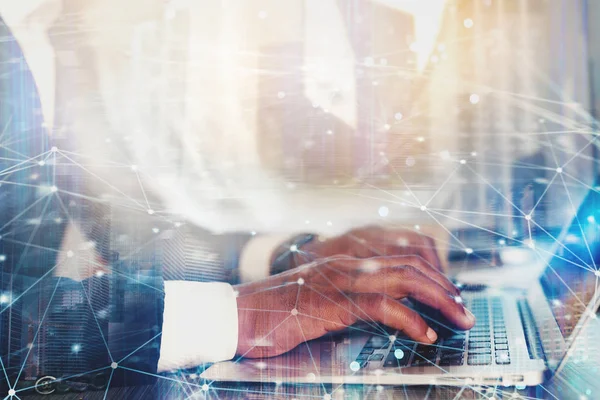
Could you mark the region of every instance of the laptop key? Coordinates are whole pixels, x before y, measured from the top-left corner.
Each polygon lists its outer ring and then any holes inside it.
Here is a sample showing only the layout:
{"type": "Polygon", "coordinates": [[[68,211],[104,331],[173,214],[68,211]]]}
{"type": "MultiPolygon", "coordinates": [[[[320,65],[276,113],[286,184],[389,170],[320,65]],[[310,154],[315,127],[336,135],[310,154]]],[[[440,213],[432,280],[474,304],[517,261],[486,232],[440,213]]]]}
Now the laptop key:
{"type": "Polygon", "coordinates": [[[457,357],[452,357],[441,359],[439,363],[440,366],[459,366],[463,364],[465,359],[461,356],[457,357]]]}
{"type": "Polygon", "coordinates": [[[383,360],[384,356],[384,354],[380,353],[376,353],[378,354],[373,354],[368,357],[368,361],[379,361],[383,360]]]}
{"type": "Polygon", "coordinates": [[[492,352],[493,351],[489,348],[475,348],[473,349],[469,349],[468,352],[469,355],[480,354],[491,354],[492,352]]]}
{"type": "Polygon", "coordinates": [[[509,352],[504,350],[500,351],[496,351],[495,356],[496,354],[496,363],[499,364],[508,364],[510,363],[510,359],[509,352]]]}
{"type": "Polygon", "coordinates": [[[491,340],[489,336],[489,335],[485,336],[480,336],[470,337],[469,339],[469,343],[478,342],[490,342],[491,340]]]}
{"type": "Polygon", "coordinates": [[[490,365],[492,360],[491,355],[475,355],[473,356],[469,356],[466,362],[470,365],[490,365]]]}
{"type": "Polygon", "coordinates": [[[374,350],[373,348],[363,348],[360,353],[363,354],[373,354],[374,350]]]}
{"type": "Polygon", "coordinates": [[[495,350],[508,350],[508,345],[506,344],[500,344],[496,343],[495,346],[495,350]]]}
{"type": "Polygon", "coordinates": [[[402,350],[399,352],[393,351],[389,353],[384,363],[384,367],[402,367],[407,365],[410,358],[410,352],[402,350]],[[397,357],[400,356],[400,358],[397,357]]]}
{"type": "Polygon", "coordinates": [[[360,355],[356,358],[356,362],[357,360],[358,362],[367,360],[369,356],[368,354],[358,354],[360,355]]]}
{"type": "Polygon", "coordinates": [[[508,340],[505,338],[495,338],[494,342],[497,344],[508,344],[508,340]]]}
{"type": "Polygon", "coordinates": [[[491,347],[491,343],[489,342],[473,342],[469,343],[469,350],[477,348],[489,348],[491,347]]]}
{"type": "Polygon", "coordinates": [[[416,356],[413,360],[411,364],[411,366],[428,366],[435,365],[435,360],[431,360],[426,358],[423,358],[416,356]]]}

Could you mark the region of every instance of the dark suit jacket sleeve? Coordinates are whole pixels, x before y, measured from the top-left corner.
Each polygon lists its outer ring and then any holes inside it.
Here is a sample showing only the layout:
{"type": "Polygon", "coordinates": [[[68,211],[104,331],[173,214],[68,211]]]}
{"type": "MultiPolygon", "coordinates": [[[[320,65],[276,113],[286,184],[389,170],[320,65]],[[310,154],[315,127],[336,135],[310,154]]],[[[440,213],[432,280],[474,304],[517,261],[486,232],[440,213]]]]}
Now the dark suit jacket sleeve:
{"type": "MultiPolygon", "coordinates": [[[[36,379],[46,376],[84,382],[90,389],[100,389],[110,380],[112,386],[148,384],[155,380],[160,348],[164,298],[163,283],[166,274],[171,279],[236,281],[236,269],[239,252],[249,238],[249,234],[216,236],[207,231],[189,226],[177,226],[166,217],[151,217],[144,213],[107,205],[87,191],[88,185],[83,181],[84,173],[60,154],[66,145],[52,142],[44,123],[35,83],[14,39],[0,42],[0,201],[0,295],[0,352],[11,386],[32,386],[36,379]],[[82,280],[56,276],[57,257],[69,220],[81,228],[108,268],[91,268],[82,280]],[[189,261],[199,261],[191,267],[189,261]],[[57,144],[60,151],[52,151],[57,144]]],[[[6,26],[0,22],[1,36],[12,38],[6,26]]],[[[8,383],[0,376],[0,387],[8,383]]]]}

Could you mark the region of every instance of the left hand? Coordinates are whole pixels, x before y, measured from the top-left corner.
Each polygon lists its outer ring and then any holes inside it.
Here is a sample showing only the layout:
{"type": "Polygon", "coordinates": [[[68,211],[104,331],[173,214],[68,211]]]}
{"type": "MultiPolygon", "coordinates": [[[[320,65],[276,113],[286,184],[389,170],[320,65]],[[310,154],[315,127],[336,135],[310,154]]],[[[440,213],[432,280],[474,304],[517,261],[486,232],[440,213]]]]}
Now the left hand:
{"type": "Polygon", "coordinates": [[[414,256],[422,258],[424,262],[439,270],[443,269],[436,250],[435,241],[430,237],[414,231],[403,229],[393,229],[376,226],[368,226],[352,230],[344,234],[322,241],[315,239],[305,245],[300,250],[297,259],[297,266],[318,258],[324,258],[336,255],[345,255],[355,258],[369,258],[379,256],[414,256]]]}

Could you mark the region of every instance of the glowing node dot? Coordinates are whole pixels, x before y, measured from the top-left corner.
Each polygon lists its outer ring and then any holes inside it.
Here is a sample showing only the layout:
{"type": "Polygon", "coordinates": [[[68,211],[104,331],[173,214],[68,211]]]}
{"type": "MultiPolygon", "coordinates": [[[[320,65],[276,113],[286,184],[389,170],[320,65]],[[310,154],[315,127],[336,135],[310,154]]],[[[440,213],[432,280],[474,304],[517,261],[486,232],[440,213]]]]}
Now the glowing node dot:
{"type": "Polygon", "coordinates": [[[305,224],[310,224],[310,220],[305,220],[305,224]]]}
{"type": "Polygon", "coordinates": [[[54,146],[51,148],[51,152],[55,152],[59,150],[58,149],[56,146],[54,146]]]}
{"type": "Polygon", "coordinates": [[[390,335],[389,338],[390,342],[395,342],[397,338],[396,337],[395,335],[390,335]]]}
{"type": "Polygon", "coordinates": [[[471,248],[465,248],[465,253],[467,254],[471,254],[473,253],[473,249],[471,248]]]}
{"type": "Polygon", "coordinates": [[[331,395],[329,394],[325,394],[323,397],[324,400],[331,400],[331,395]]]}
{"type": "Polygon", "coordinates": [[[277,95],[278,98],[281,99],[285,98],[286,94],[285,92],[281,91],[279,91],[277,95]]]}
{"type": "Polygon", "coordinates": [[[470,103],[476,105],[474,104],[478,104],[480,100],[480,96],[477,94],[471,94],[469,98],[470,103]]]}
{"type": "Polygon", "coordinates": [[[463,21],[463,23],[464,27],[468,29],[472,28],[474,25],[474,21],[470,18],[468,18],[463,21]]]}
{"type": "Polygon", "coordinates": [[[160,232],[159,228],[156,228],[156,227],[152,229],[153,233],[159,233],[160,232]]]}
{"type": "Polygon", "coordinates": [[[529,214],[525,216],[525,219],[529,221],[530,219],[531,221],[531,215],[529,214]]]}
{"type": "Polygon", "coordinates": [[[333,131],[331,130],[327,130],[326,133],[328,135],[333,135],[333,131]]]}
{"type": "Polygon", "coordinates": [[[597,270],[594,272],[595,276],[596,276],[600,277],[600,270],[597,270]]]}
{"type": "Polygon", "coordinates": [[[350,369],[355,372],[359,370],[360,368],[360,364],[358,362],[354,361],[350,363],[350,369]]]}
{"type": "Polygon", "coordinates": [[[471,156],[476,157],[477,156],[477,152],[473,151],[472,153],[471,151],[471,156]]]}
{"type": "Polygon", "coordinates": [[[395,114],[394,117],[397,121],[399,121],[403,119],[403,114],[399,112],[395,114]]]}
{"type": "Polygon", "coordinates": [[[461,296],[456,296],[455,295],[454,300],[457,304],[463,304],[463,300],[461,296]]]}
{"type": "Polygon", "coordinates": [[[44,166],[46,164],[44,160],[40,161],[38,163],[39,166],[44,166]]]}
{"type": "Polygon", "coordinates": [[[1,256],[0,254],[0,262],[6,261],[6,255],[2,254],[1,256]]]}
{"type": "Polygon", "coordinates": [[[563,172],[563,169],[560,167],[559,166],[556,170],[556,172],[560,174],[561,173],[563,172]]]}
{"type": "Polygon", "coordinates": [[[421,143],[425,141],[425,138],[423,136],[419,136],[418,138],[417,136],[417,141],[421,143]]]}
{"type": "Polygon", "coordinates": [[[76,353],[80,351],[81,349],[81,345],[77,344],[73,344],[71,348],[72,352],[76,353]]]}
{"type": "Polygon", "coordinates": [[[427,207],[424,205],[420,207],[421,212],[422,211],[426,211],[427,207]]]}
{"type": "Polygon", "coordinates": [[[258,13],[258,17],[261,19],[263,19],[267,18],[268,14],[266,11],[262,10],[258,13]]]}
{"type": "Polygon", "coordinates": [[[15,389],[11,389],[8,391],[8,395],[11,396],[15,396],[16,392],[15,389]]]}
{"type": "Polygon", "coordinates": [[[7,304],[10,300],[9,296],[5,294],[1,294],[3,295],[0,295],[0,304],[7,304]]]}
{"type": "Polygon", "coordinates": [[[291,315],[295,316],[298,315],[298,310],[295,308],[291,310],[291,315]]]}
{"type": "Polygon", "coordinates": [[[384,130],[389,130],[391,129],[391,125],[389,124],[385,124],[384,126],[384,130]]]}
{"type": "Polygon", "coordinates": [[[465,165],[466,164],[466,160],[462,159],[461,161],[460,159],[460,164],[465,165]]]}
{"type": "Polygon", "coordinates": [[[420,230],[420,225],[415,225],[414,228],[416,230],[420,230]]]}
{"type": "Polygon", "coordinates": [[[404,351],[400,349],[396,349],[394,352],[394,354],[395,358],[399,360],[403,359],[405,355],[404,351]]]}
{"type": "Polygon", "coordinates": [[[57,192],[58,190],[59,189],[55,186],[53,186],[50,188],[51,192],[57,192]]]}
{"type": "Polygon", "coordinates": [[[252,236],[254,236],[258,233],[256,231],[252,231],[250,232],[252,236]]]}
{"type": "Polygon", "coordinates": [[[297,252],[298,250],[298,246],[295,244],[294,244],[290,246],[290,251],[293,252],[297,252]]]}
{"type": "Polygon", "coordinates": [[[209,388],[208,384],[203,384],[202,386],[202,390],[206,392],[207,390],[208,392],[209,388]]]}
{"type": "Polygon", "coordinates": [[[131,168],[132,171],[136,171],[138,170],[138,166],[136,165],[132,165],[131,168]]]}
{"type": "Polygon", "coordinates": [[[111,366],[112,369],[114,369],[118,368],[118,363],[116,362],[112,362],[110,366],[111,366]]]}
{"type": "Polygon", "coordinates": [[[378,211],[378,212],[381,217],[385,217],[389,215],[389,211],[388,207],[384,206],[381,206],[378,211]]]}
{"type": "Polygon", "coordinates": [[[327,225],[330,226],[332,226],[332,222],[331,221],[327,221],[327,225]]]}
{"type": "Polygon", "coordinates": [[[149,215],[153,215],[155,212],[154,210],[150,209],[148,209],[147,212],[149,215]]]}
{"type": "Polygon", "coordinates": [[[100,277],[104,276],[104,272],[100,270],[101,271],[98,271],[95,273],[96,277],[100,277]]]}
{"type": "Polygon", "coordinates": [[[305,282],[303,278],[299,278],[297,281],[298,285],[302,286],[302,284],[303,286],[305,282]]]}
{"type": "Polygon", "coordinates": [[[66,254],[67,257],[70,258],[74,256],[74,252],[72,250],[68,250],[66,254]]]}

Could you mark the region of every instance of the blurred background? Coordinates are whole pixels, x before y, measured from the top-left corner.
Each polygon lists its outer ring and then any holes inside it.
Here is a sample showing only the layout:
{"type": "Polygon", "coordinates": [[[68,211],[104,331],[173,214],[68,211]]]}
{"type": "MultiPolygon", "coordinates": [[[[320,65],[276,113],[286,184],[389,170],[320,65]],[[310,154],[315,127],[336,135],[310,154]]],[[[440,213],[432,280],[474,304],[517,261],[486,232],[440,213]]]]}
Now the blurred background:
{"type": "Polygon", "coordinates": [[[485,226],[509,235],[522,235],[523,227],[514,220],[515,209],[537,208],[538,220],[547,225],[560,225],[570,210],[544,209],[544,195],[565,196],[593,186],[594,141],[599,47],[595,43],[600,4],[594,1],[528,0],[361,0],[353,1],[271,0],[203,2],[173,1],[151,3],[136,1],[116,5],[115,1],[63,2],[50,36],[57,53],[57,87],[68,84],[70,100],[55,105],[79,116],[70,122],[78,129],[76,145],[68,132],[55,124],[53,135],[63,138],[91,169],[120,189],[99,187],[99,195],[113,194],[128,206],[178,214],[216,230],[298,231],[305,230],[334,233],[365,222],[435,223],[451,229],[467,225],[485,226]],[[556,168],[564,166],[571,178],[556,179],[556,168]],[[103,123],[89,124],[101,115],[103,123]]]}

